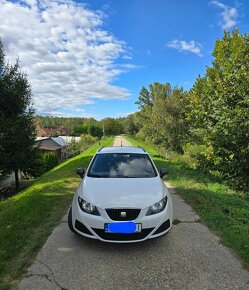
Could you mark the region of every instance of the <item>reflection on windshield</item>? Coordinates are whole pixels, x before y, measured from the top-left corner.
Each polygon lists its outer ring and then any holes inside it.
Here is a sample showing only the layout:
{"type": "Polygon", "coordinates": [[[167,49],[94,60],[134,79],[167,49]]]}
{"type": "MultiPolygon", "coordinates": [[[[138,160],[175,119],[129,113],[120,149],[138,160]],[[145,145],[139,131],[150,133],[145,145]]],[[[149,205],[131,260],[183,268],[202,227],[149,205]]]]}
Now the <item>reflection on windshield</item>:
{"type": "Polygon", "coordinates": [[[114,153],[110,153],[106,154],[97,154],[89,170],[88,176],[91,177],[114,178],[140,178],[153,177],[157,176],[155,169],[150,160],[147,154],[136,154],[128,153],[130,154],[114,153]]]}

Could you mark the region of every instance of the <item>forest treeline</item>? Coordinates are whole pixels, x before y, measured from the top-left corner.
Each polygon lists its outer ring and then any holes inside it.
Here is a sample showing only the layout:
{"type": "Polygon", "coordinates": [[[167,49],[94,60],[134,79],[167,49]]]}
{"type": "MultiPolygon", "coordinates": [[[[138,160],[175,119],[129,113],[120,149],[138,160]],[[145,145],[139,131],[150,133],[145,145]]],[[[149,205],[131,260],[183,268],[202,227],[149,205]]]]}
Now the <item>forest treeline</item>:
{"type": "MultiPolygon", "coordinates": [[[[137,138],[156,145],[165,152],[174,152],[190,156],[194,167],[201,167],[215,175],[228,181],[234,187],[248,192],[249,180],[249,38],[248,34],[241,35],[237,28],[231,33],[224,31],[223,38],[217,40],[214,48],[212,65],[206,68],[205,74],[197,78],[193,86],[188,92],[181,87],[175,87],[168,83],[163,84],[155,82],[146,87],[142,87],[137,100],[139,111],[124,118],[108,118],[98,121],[93,119],[79,118],[67,119],[63,124],[71,127],[73,135],[89,134],[100,138],[103,134],[103,127],[105,135],[113,135],[123,133],[131,134],[137,138]],[[100,128],[94,130],[94,126],[100,128]]],[[[61,125],[60,118],[42,117],[45,126],[53,125],[50,121],[57,122],[57,125],[61,125]]]]}
{"type": "Polygon", "coordinates": [[[124,132],[125,118],[106,118],[99,121],[93,118],[75,117],[67,117],[45,116],[40,116],[38,115],[34,117],[42,123],[42,127],[53,128],[59,127],[63,125],[65,127],[69,128],[72,136],[79,136],[87,134],[96,137],[100,138],[104,135],[110,136],[119,134],[124,132]]]}

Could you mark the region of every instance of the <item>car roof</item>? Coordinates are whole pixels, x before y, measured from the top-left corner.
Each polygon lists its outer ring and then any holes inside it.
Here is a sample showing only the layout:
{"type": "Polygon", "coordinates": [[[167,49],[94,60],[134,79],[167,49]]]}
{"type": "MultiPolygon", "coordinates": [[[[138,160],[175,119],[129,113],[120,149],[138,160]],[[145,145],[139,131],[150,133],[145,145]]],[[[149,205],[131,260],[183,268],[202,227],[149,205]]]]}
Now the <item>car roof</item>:
{"type": "Polygon", "coordinates": [[[148,154],[144,149],[140,147],[126,146],[113,146],[111,147],[103,147],[98,150],[97,154],[112,153],[131,153],[144,154],[148,154]]]}

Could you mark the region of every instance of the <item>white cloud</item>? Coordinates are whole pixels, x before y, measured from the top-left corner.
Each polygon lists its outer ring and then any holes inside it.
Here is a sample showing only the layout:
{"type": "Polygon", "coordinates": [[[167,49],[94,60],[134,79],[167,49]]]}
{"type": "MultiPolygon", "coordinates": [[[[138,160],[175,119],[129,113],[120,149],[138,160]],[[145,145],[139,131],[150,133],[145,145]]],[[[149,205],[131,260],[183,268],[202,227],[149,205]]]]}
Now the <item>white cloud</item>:
{"type": "Polygon", "coordinates": [[[61,112],[57,110],[58,111],[50,111],[45,114],[48,116],[52,116],[63,117],[70,118],[74,117],[89,118],[95,118],[95,116],[94,115],[83,113],[85,112],[80,113],[75,110],[74,111],[62,112],[61,112]]]}
{"type": "MultiPolygon", "coordinates": [[[[74,110],[83,105],[93,104],[95,99],[126,99],[130,94],[127,89],[112,85],[112,81],[125,71],[117,62],[119,58],[127,57],[126,44],[116,38],[111,34],[103,29],[103,13],[91,11],[83,5],[71,0],[39,0],[10,1],[0,0],[0,35],[4,41],[8,59],[13,64],[18,56],[23,70],[27,72],[32,85],[34,96],[34,103],[38,113],[49,113],[64,110],[74,110]]],[[[133,67],[128,65],[125,69],[133,67]]]]}
{"type": "Polygon", "coordinates": [[[136,69],[144,67],[142,65],[128,64],[123,64],[121,65],[120,66],[120,67],[128,69],[136,69]]]}
{"type": "Polygon", "coordinates": [[[123,59],[131,60],[133,57],[129,55],[125,55],[124,54],[123,59]]]}
{"type": "Polygon", "coordinates": [[[219,8],[223,10],[220,14],[222,18],[222,21],[219,23],[222,28],[224,29],[228,29],[234,27],[237,23],[237,19],[239,15],[237,9],[233,7],[230,7],[218,1],[211,1],[210,3],[219,8]]]}
{"type": "Polygon", "coordinates": [[[74,110],[77,112],[84,113],[85,111],[85,109],[80,109],[78,108],[74,110]]]}
{"type": "Polygon", "coordinates": [[[201,49],[201,45],[198,43],[192,40],[193,41],[177,40],[173,40],[167,43],[167,45],[168,47],[176,49],[180,52],[185,51],[187,51],[196,54],[196,55],[201,57],[202,56],[201,49]]]}

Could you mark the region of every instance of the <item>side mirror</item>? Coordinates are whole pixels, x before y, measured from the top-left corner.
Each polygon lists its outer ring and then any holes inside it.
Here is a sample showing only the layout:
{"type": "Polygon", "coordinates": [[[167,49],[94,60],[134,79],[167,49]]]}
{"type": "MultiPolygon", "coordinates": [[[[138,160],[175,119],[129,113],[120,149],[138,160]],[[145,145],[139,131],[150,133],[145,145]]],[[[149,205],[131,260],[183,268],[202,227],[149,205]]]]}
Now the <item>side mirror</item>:
{"type": "Polygon", "coordinates": [[[166,175],[168,174],[169,170],[165,168],[162,168],[159,170],[160,174],[161,179],[162,178],[166,175]]]}
{"type": "Polygon", "coordinates": [[[78,168],[77,167],[76,172],[81,178],[83,178],[85,173],[85,169],[83,168],[78,168]]]}

